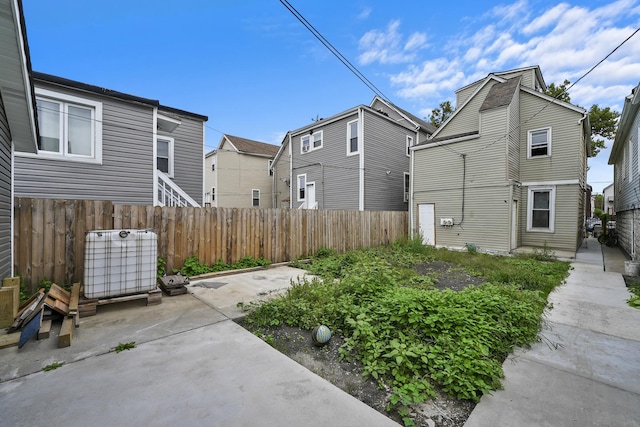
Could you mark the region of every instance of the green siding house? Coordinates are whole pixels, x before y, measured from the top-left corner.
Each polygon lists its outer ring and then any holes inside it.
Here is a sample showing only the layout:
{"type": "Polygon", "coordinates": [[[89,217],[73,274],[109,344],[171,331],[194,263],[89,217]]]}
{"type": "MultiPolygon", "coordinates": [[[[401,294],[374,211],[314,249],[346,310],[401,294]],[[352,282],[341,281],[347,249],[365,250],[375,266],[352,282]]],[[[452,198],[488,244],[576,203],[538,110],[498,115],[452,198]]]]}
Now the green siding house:
{"type": "Polygon", "coordinates": [[[525,247],[546,247],[553,250],[575,252],[580,245],[584,220],[587,161],[590,144],[590,127],[587,112],[582,108],[556,100],[544,94],[546,87],[538,65],[492,74],[457,91],[457,104],[454,113],[428,138],[411,148],[411,176],[410,221],[413,235],[420,235],[425,244],[460,249],[472,245],[482,252],[509,253],[525,247]]]}

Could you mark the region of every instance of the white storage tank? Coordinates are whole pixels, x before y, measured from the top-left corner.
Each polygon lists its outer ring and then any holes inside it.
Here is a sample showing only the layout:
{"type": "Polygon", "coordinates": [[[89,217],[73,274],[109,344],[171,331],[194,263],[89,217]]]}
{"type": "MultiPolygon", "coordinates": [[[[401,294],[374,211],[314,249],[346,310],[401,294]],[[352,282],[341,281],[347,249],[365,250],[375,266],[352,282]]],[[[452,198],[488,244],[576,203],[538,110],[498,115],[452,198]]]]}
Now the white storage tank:
{"type": "Polygon", "coordinates": [[[99,230],[87,232],[85,243],[84,278],[84,297],[89,298],[103,298],[148,292],[156,289],[157,265],[157,234],[152,230],[99,230]]]}

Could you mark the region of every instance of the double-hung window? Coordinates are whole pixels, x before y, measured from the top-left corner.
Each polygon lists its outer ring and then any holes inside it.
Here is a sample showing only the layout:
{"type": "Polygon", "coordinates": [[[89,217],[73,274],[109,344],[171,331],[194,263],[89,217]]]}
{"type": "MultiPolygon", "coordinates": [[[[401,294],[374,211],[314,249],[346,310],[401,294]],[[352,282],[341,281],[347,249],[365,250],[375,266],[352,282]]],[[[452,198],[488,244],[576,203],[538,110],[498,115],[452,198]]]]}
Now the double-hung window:
{"type": "Polygon", "coordinates": [[[301,136],[301,152],[304,153],[318,149],[322,148],[323,142],[323,130],[317,130],[305,135],[301,136]]]}
{"type": "Polygon", "coordinates": [[[305,194],[306,188],[306,174],[302,174],[297,176],[298,184],[298,195],[297,200],[300,201],[304,201],[306,196],[305,194]]]}
{"type": "Polygon", "coordinates": [[[347,155],[356,154],[359,152],[358,129],[358,119],[347,123],[347,155]]]}
{"type": "Polygon", "coordinates": [[[255,207],[259,207],[260,205],[260,190],[258,189],[252,189],[252,206],[255,207]]]}
{"type": "Polygon", "coordinates": [[[528,192],[527,231],[554,232],[555,191],[555,186],[547,187],[529,187],[528,192]]]}
{"type": "Polygon", "coordinates": [[[547,157],[551,156],[551,128],[544,128],[542,129],[528,130],[528,158],[543,157],[547,157]]]}
{"type": "Polygon", "coordinates": [[[38,156],[45,157],[97,163],[101,162],[102,148],[102,103],[42,89],[36,89],[36,103],[40,138],[38,142],[38,156]]]}
{"type": "Polygon", "coordinates": [[[173,177],[174,171],[173,159],[174,143],[174,139],[170,137],[160,136],[156,137],[157,143],[157,153],[156,157],[157,165],[157,169],[167,174],[168,176],[173,177]]]}
{"type": "Polygon", "coordinates": [[[408,202],[409,201],[410,183],[410,174],[406,172],[404,174],[404,202],[408,202]]]}

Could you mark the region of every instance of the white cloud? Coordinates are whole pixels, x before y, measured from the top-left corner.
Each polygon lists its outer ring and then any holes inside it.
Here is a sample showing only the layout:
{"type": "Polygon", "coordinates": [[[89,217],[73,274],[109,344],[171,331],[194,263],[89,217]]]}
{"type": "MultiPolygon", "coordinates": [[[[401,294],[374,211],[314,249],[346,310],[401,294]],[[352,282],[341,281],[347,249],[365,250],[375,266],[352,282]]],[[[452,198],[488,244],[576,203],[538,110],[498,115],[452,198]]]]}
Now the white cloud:
{"type": "Polygon", "coordinates": [[[357,15],[357,19],[362,20],[366,20],[370,15],[372,11],[373,10],[369,7],[364,7],[361,12],[357,15]]]}
{"type": "Polygon", "coordinates": [[[398,20],[390,21],[386,31],[372,30],[364,34],[359,41],[359,50],[363,52],[358,57],[360,64],[366,65],[374,62],[378,62],[382,64],[393,64],[410,62],[416,58],[417,51],[427,47],[427,38],[426,34],[417,32],[412,34],[408,37],[406,42],[402,42],[404,38],[398,31],[400,24],[398,20]]]}

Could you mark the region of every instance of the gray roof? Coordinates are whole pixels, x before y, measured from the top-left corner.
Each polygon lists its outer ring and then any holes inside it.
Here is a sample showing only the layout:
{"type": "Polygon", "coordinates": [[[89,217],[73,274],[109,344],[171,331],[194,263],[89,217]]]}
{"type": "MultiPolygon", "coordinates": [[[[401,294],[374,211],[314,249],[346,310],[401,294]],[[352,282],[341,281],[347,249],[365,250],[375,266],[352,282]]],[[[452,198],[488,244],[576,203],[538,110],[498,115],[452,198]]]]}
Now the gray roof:
{"type": "Polygon", "coordinates": [[[269,144],[262,142],[239,137],[225,134],[224,137],[235,146],[238,151],[241,152],[251,154],[263,155],[271,157],[275,156],[278,151],[280,147],[275,145],[269,144]]]}
{"type": "Polygon", "coordinates": [[[479,111],[482,112],[491,109],[509,105],[511,102],[515,93],[519,86],[521,77],[516,77],[501,83],[497,83],[492,86],[479,111]]]}

